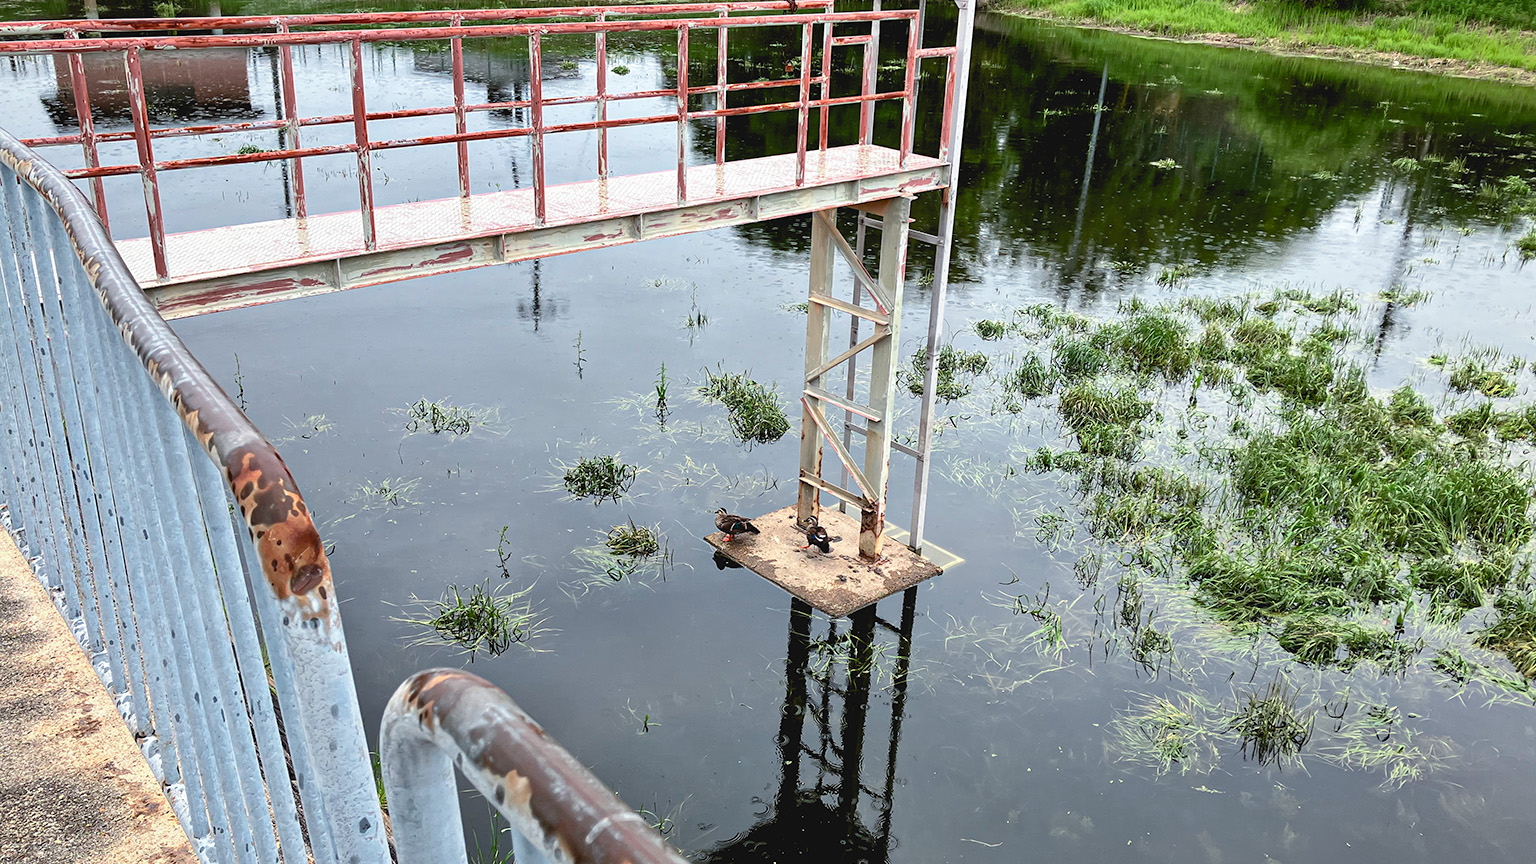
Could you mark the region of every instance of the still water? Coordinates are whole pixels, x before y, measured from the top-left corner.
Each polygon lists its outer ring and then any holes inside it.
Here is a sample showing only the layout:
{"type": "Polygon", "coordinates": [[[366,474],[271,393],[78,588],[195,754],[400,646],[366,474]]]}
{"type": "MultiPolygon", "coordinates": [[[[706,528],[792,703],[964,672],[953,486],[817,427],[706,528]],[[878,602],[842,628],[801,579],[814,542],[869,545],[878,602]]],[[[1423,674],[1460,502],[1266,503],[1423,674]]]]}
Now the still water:
{"type": "MultiPolygon", "coordinates": [[[[867,679],[845,682],[836,646],[848,622],[797,624],[783,592],[743,570],[718,570],[704,541],[714,507],[755,515],[793,501],[796,436],[749,448],[730,438],[721,408],[690,395],[706,369],[747,370],[789,399],[801,369],[809,225],[792,220],[177,321],[176,330],[282,450],[329,538],[364,715],[374,725],[391,691],[410,672],[467,658],[414,641],[410,601],[488,580],[528,591],[547,628],[531,645],[468,666],[505,689],[629,803],[646,811],[696,861],[1438,861],[1450,856],[1527,862],[1536,839],[1527,801],[1536,759],[1536,715],[1528,701],[1460,690],[1421,658],[1400,674],[1297,665],[1266,636],[1234,637],[1205,616],[1176,581],[1144,586],[1174,646],[1157,662],[1137,662],[1116,627],[1118,551],[1077,529],[1041,530],[1079,513],[1067,483],[1021,469],[1030,450],[1067,439],[1041,411],[1000,412],[986,387],[941,408],[928,536],[968,562],[916,590],[909,647],[882,627],[867,679]],[[1317,715],[1300,759],[1261,766],[1228,734],[1215,735],[1210,758],[1166,771],[1127,755],[1145,730],[1125,719],[1155,696],[1230,707],[1283,679],[1317,715]],[[595,506],[564,495],[564,465],[605,453],[640,467],[629,496],[595,506]],[[607,530],[632,519],[664,533],[668,561],[610,580],[601,545],[607,530]],[[482,422],[462,437],[407,428],[406,408],[422,398],[475,407],[482,422]],[[1010,601],[1019,595],[1062,616],[1059,645],[1010,601]],[[1108,558],[1096,581],[1074,579],[1074,564],[1089,550],[1108,558]],[[650,401],[664,365],[672,396],[664,424],[650,401]]],[[[980,342],[970,325],[1039,301],[1106,318],[1126,299],[1344,288],[1376,337],[1367,370],[1372,387],[1443,386],[1423,358],[1470,344],[1530,353],[1536,277],[1509,247],[1524,229],[1477,192],[1510,176],[1536,181],[1536,95],[1527,89],[1130,38],[981,15],[978,27],[948,330],[955,345],[1003,357],[1009,346],[980,342]],[[1378,299],[1387,291],[1428,292],[1412,309],[1378,299]]],[[[284,169],[269,164],[165,179],[170,231],[286,216],[284,169]]],[[[273,117],[272,56],[242,53],[209,60],[210,73],[151,95],[159,121],[273,117]]],[[[368,50],[369,107],[441,104],[449,87],[443,55],[383,45],[368,50]]],[[[0,110],[10,131],[36,136],[73,123],[47,58],[0,68],[0,110]]],[[[381,153],[374,165],[380,204],[453,195],[452,149],[381,153]]],[[[526,56],[502,45],[469,46],[470,100],[513,98],[527,87],[526,56]]],[[[329,48],[298,51],[300,103],[308,114],[349,110],[343,58],[329,48]]],[[[649,127],[613,137],[615,173],[669,168],[673,130],[649,127]]],[[[474,144],[476,192],[526,183],[526,143],[474,144]]],[[[355,207],[353,166],[343,157],[308,161],[311,213],[355,207]]],[[[595,66],[581,44],[546,49],[546,97],[590,89],[595,66]]],[[[673,86],[671,54],[642,40],[616,48],[633,89],[673,86]]],[[[732,126],[732,156],[792,149],[792,118],[755,117],[732,126]]],[[[551,183],[592,176],[596,139],[574,135],[550,149],[551,183]]],[[[925,251],[914,248],[902,353],[915,351],[927,300],[925,251]]],[[[114,235],[143,236],[136,186],[111,186],[114,235]]],[[[233,137],[220,142],[165,141],[161,159],[277,143],[233,137]]],[[[912,466],[896,457],[892,509],[903,522],[912,466]]],[[[766,37],[744,54],[770,70],[788,46],[766,37]]],[[[488,841],[484,804],[466,797],[466,820],[488,841]]],[[[689,133],[701,161],[715,148],[703,126],[689,133]]],[[[893,625],[903,618],[900,596],[878,610],[893,625]]],[[[438,131],[403,120],[391,138],[438,131]]],[[[903,395],[906,431],[915,432],[915,398],[903,395]]],[[[919,229],[932,224],[932,203],[916,209],[919,229]]],[[[100,126],[127,128],[107,105],[100,126]]]]}

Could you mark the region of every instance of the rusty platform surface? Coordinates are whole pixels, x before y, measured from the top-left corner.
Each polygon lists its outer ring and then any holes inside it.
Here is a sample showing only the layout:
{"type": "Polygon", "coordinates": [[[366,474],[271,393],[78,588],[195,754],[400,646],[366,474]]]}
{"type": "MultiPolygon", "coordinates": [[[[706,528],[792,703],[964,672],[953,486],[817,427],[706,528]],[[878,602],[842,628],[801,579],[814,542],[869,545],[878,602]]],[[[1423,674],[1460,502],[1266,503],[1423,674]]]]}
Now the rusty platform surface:
{"type": "Polygon", "coordinates": [[[167,319],[429,275],[688,233],[902,196],[942,187],[947,183],[948,166],[934,158],[911,153],[903,167],[898,150],[871,145],[852,145],[807,153],[805,183],[797,185],[795,153],[689,167],[687,202],[679,202],[676,171],[628,175],[548,187],[546,217],[542,225],[536,220],[534,191],[529,188],[376,208],[377,248],[367,250],[359,214],[355,211],[247,224],[167,235],[168,278],[157,281],[149,238],[115,241],[125,262],[167,319]]]}
{"type": "Polygon", "coordinates": [[[886,597],[912,587],[943,572],[938,564],[887,538],[880,561],[874,564],[862,561],[857,554],[859,526],[857,519],[833,509],[823,509],[820,521],[834,539],[829,555],[813,548],[802,550],[798,547],[806,543],[805,536],[795,525],[795,509],[793,505],[750,520],[762,533],[739,535],[727,544],[719,531],[704,538],[726,557],[766,579],[832,617],[842,617],[886,597]]]}

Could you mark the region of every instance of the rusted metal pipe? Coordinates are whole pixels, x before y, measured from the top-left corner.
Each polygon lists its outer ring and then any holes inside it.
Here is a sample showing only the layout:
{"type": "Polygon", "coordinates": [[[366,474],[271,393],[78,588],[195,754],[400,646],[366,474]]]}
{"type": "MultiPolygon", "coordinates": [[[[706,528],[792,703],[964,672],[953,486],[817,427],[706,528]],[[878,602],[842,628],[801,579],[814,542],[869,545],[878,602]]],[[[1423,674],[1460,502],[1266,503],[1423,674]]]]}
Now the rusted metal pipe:
{"type": "Polygon", "coordinates": [[[550,861],[577,864],[684,864],[684,860],[653,828],[535,722],[509,696],[486,680],[466,671],[440,668],[418,672],[400,685],[386,707],[381,726],[379,748],[399,864],[442,864],[467,860],[454,773],[455,768],[550,861]]]}

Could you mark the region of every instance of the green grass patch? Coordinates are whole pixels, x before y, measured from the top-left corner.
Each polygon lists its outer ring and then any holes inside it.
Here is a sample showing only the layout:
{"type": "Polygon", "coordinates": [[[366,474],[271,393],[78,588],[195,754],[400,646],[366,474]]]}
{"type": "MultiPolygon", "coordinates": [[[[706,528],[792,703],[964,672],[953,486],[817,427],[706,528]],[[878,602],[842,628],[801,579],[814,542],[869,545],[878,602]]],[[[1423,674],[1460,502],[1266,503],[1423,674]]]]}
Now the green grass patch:
{"type": "MultiPolygon", "coordinates": [[[[985,354],[957,349],[950,345],[943,345],[937,363],[935,397],[946,402],[963,398],[971,392],[970,379],[986,371],[991,362],[985,354]]],[[[924,389],[924,380],[928,358],[926,346],[915,351],[910,361],[909,368],[901,374],[911,395],[922,396],[924,389]]]]}
{"type": "Polygon", "coordinates": [[[616,454],[584,458],[565,472],[563,479],[564,488],[573,496],[579,499],[595,498],[594,503],[600,503],[604,500],[618,501],[631,487],[638,474],[638,467],[620,461],[616,454]]]}
{"type": "Polygon", "coordinates": [[[465,589],[450,584],[439,598],[423,600],[412,594],[409,604],[415,611],[392,619],[422,628],[425,632],[412,641],[412,645],[443,645],[456,648],[469,655],[471,662],[481,653],[495,658],[516,645],[526,646],[544,631],[542,615],[527,598],[532,588],[512,591],[504,581],[488,579],[465,589]]]}
{"type": "Polygon", "coordinates": [[[706,381],[698,390],[706,397],[720,402],[726,407],[733,434],[744,443],[771,443],[780,439],[789,431],[790,424],[777,396],[769,387],[750,378],[744,373],[711,372],[706,370],[706,381]]]}
{"type": "Polygon", "coordinates": [[[1060,19],[1131,28],[1171,37],[1228,34],[1255,40],[1258,44],[1293,50],[1314,47],[1349,51],[1394,53],[1488,63],[1536,70],[1536,38],[1532,7],[1517,0],[1376,0],[1308,2],[1269,0],[1241,3],[1229,0],[1000,0],[994,10],[1044,14],[1060,19]]]}
{"type": "Polygon", "coordinates": [[[1450,387],[1459,392],[1477,392],[1492,398],[1505,398],[1515,395],[1516,385],[1513,379],[1500,370],[1488,367],[1475,358],[1463,358],[1453,369],[1449,378],[1450,387]]]}

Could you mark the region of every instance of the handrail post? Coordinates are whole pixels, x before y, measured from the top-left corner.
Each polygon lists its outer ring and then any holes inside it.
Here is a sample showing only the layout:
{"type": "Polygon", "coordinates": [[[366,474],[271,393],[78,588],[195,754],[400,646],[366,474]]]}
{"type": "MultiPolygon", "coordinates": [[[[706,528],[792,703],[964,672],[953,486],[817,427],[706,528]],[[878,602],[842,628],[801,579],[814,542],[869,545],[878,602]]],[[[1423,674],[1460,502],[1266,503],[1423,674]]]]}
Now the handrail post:
{"type": "Polygon", "coordinates": [[[689,26],[684,24],[678,27],[677,38],[677,163],[676,171],[677,189],[677,203],[681,205],[687,202],[687,146],[689,78],[688,72],[689,52],[689,26]]]}
{"type": "Polygon", "coordinates": [[[359,38],[351,41],[351,82],[354,134],[357,162],[360,207],[364,244],[366,250],[374,250],[377,246],[371,170],[371,149],[369,138],[364,79],[362,42],[359,38]]]}
{"type": "Polygon", "coordinates": [[[529,33],[530,75],[530,152],[532,159],[532,178],[535,224],[541,226],[545,225],[547,210],[544,147],[544,135],[542,79],[541,37],[538,32],[529,33]]]}
{"type": "Polygon", "coordinates": [[[125,65],[131,117],[145,200],[147,220],[155,269],[158,279],[168,278],[163,213],[149,125],[141,64],[141,49],[134,47],[125,51],[125,65]]]}
{"type": "Polygon", "coordinates": [[[388,703],[381,723],[379,749],[399,864],[462,864],[466,859],[454,767],[506,818],[525,844],[517,844],[519,863],[531,860],[523,854],[529,845],[550,861],[579,861],[585,864],[683,864],[683,860],[651,826],[551,737],[502,691],[484,679],[465,671],[439,668],[416,673],[399,686],[388,703]]]}

